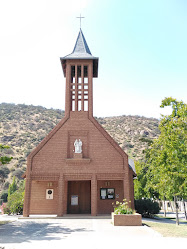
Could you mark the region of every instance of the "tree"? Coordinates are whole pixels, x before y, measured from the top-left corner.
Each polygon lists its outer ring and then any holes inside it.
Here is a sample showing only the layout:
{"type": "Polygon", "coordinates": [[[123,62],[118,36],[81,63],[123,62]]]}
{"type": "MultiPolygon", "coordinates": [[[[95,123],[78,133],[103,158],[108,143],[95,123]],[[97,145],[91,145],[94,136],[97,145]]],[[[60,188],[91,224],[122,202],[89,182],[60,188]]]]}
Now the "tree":
{"type": "Polygon", "coordinates": [[[170,97],[171,98],[165,98],[162,102],[161,107],[170,106],[172,107],[172,115],[162,116],[162,118],[159,126],[160,132],[158,139],[155,139],[148,152],[148,160],[147,160],[150,165],[147,173],[147,177],[149,180],[147,184],[147,188],[151,186],[158,192],[162,198],[166,197],[169,199],[174,198],[176,210],[176,223],[179,224],[178,215],[178,209],[176,201],[178,197],[186,198],[187,182],[187,119],[187,105],[181,101],[180,102],[170,97]]]}
{"type": "Polygon", "coordinates": [[[8,192],[8,200],[10,196],[17,190],[17,186],[15,178],[15,177],[14,175],[12,184],[9,185],[8,192]]]}
{"type": "Polygon", "coordinates": [[[9,146],[0,144],[0,160],[1,164],[5,164],[9,163],[12,159],[14,157],[8,157],[4,155],[3,156],[3,152],[6,148],[7,149],[11,148],[9,146]]]}
{"type": "MultiPolygon", "coordinates": [[[[15,190],[15,183],[13,184],[12,182],[12,191],[10,195],[8,195],[8,202],[6,208],[8,213],[18,214],[22,214],[23,210],[24,196],[25,185],[25,181],[21,181],[19,185],[18,190],[15,190]],[[13,191],[14,190],[16,191],[13,191]]],[[[15,178],[14,176],[13,182],[15,182],[15,178]]],[[[17,185],[16,186],[17,188],[17,185]]]]}

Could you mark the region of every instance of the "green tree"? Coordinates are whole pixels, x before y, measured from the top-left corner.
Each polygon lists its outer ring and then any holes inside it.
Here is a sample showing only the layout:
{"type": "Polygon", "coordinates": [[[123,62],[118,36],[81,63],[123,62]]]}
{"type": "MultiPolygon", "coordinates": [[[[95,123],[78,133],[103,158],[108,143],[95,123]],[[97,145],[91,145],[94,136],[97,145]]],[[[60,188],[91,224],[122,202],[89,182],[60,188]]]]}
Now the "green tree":
{"type": "Polygon", "coordinates": [[[147,181],[147,176],[146,176],[148,168],[147,167],[146,163],[137,161],[135,161],[135,170],[136,168],[137,179],[134,180],[134,196],[135,200],[136,200],[148,197],[148,195],[146,189],[145,189],[147,181]]]}
{"type": "Polygon", "coordinates": [[[11,148],[9,146],[0,144],[0,160],[1,164],[8,164],[12,159],[12,157],[9,157],[5,156],[3,152],[4,152],[4,150],[11,148]]]}
{"type": "Polygon", "coordinates": [[[181,101],[180,102],[175,99],[171,98],[165,98],[162,102],[161,107],[170,106],[172,107],[172,115],[162,116],[162,118],[159,127],[161,133],[157,139],[155,139],[148,152],[148,158],[147,162],[150,164],[147,174],[147,178],[149,179],[147,183],[147,189],[151,187],[152,188],[159,192],[159,194],[162,198],[166,198],[170,199],[174,197],[176,209],[176,223],[179,224],[178,215],[178,210],[176,202],[177,196],[185,198],[187,187],[187,134],[187,105],[181,101]]]}
{"type": "Polygon", "coordinates": [[[17,186],[15,178],[15,175],[13,178],[13,182],[9,185],[8,192],[8,200],[10,196],[17,190],[17,186]]]}
{"type": "Polygon", "coordinates": [[[7,205],[10,210],[11,213],[16,214],[22,214],[23,210],[24,198],[24,190],[25,186],[24,185],[24,181],[23,183],[19,188],[19,189],[14,192],[8,197],[8,201],[7,205]]]}

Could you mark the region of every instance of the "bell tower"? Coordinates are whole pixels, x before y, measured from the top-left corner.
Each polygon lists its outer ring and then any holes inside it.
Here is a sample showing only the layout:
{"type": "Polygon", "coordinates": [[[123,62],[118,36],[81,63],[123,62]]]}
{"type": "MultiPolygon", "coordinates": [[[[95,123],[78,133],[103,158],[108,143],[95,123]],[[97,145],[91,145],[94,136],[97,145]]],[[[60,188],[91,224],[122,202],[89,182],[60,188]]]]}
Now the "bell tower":
{"type": "Polygon", "coordinates": [[[93,87],[92,89],[93,82],[93,78],[98,77],[98,58],[93,56],[92,55],[86,41],[82,31],[80,28],[80,30],[72,53],[64,57],[60,58],[63,70],[64,76],[66,79],[66,92],[65,109],[65,113],[66,117],[70,117],[70,112],[87,112],[89,116],[93,116],[93,87]]]}

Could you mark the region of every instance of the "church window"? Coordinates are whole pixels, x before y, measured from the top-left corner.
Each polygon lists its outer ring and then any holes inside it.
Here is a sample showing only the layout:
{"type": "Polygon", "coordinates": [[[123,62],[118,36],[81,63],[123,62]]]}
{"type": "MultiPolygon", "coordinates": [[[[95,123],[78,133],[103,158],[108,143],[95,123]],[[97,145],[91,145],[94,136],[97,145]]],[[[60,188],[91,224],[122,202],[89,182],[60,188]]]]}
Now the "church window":
{"type": "Polygon", "coordinates": [[[86,65],[72,65],[71,68],[71,79],[70,86],[71,104],[71,111],[88,111],[88,88],[89,90],[88,83],[88,66],[86,65]]]}
{"type": "Polygon", "coordinates": [[[81,77],[81,66],[79,66],[81,65],[77,66],[77,75],[78,83],[81,83],[82,82],[81,77]]]}
{"type": "Polygon", "coordinates": [[[71,66],[71,83],[75,83],[75,66],[71,66]]]}
{"type": "Polygon", "coordinates": [[[84,66],[84,77],[88,77],[88,67],[86,66],[84,66]]]}
{"type": "Polygon", "coordinates": [[[84,78],[84,83],[88,83],[88,78],[84,78]]]}
{"type": "MultiPolygon", "coordinates": [[[[81,111],[81,101],[78,101],[78,111],[81,111]]],[[[81,97],[81,96],[80,95],[80,97],[81,97]]]]}
{"type": "Polygon", "coordinates": [[[84,101],[84,111],[88,111],[88,101],[84,101]]]}
{"type": "Polygon", "coordinates": [[[86,66],[84,66],[84,83],[88,83],[88,67],[86,66]]]}

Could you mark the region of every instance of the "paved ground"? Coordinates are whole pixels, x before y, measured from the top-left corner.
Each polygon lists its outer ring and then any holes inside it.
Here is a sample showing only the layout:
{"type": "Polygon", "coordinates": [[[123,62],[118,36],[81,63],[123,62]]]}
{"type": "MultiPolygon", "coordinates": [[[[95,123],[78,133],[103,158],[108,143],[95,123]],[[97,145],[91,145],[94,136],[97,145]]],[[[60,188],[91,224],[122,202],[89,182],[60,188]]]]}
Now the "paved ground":
{"type": "Polygon", "coordinates": [[[82,249],[87,248],[91,249],[118,248],[163,248],[164,245],[171,249],[179,246],[183,246],[187,244],[187,239],[178,239],[164,238],[159,234],[153,231],[152,229],[145,226],[139,227],[114,227],[111,223],[111,219],[108,217],[96,218],[87,217],[81,218],[45,219],[19,219],[12,217],[5,216],[0,219],[15,219],[12,223],[0,226],[0,248],[3,247],[6,249],[23,249],[35,248],[33,249],[42,248],[52,248],[56,249],[61,248],[80,248],[82,249]]]}

